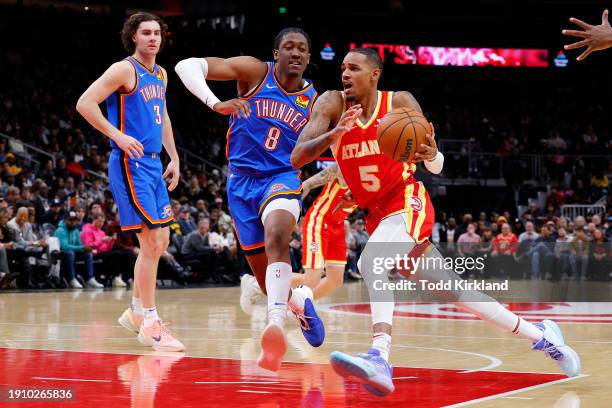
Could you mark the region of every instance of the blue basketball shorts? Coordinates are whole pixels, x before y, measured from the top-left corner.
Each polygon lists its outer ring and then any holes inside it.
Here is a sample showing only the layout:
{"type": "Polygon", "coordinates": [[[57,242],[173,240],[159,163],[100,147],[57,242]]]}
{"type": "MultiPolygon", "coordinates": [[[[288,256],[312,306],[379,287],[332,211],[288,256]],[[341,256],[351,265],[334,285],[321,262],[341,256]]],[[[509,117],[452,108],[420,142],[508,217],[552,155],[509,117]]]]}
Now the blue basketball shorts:
{"type": "Polygon", "coordinates": [[[263,252],[265,248],[264,227],[260,217],[268,204],[274,200],[281,198],[298,200],[301,208],[301,198],[302,188],[298,171],[289,171],[265,176],[249,174],[240,170],[230,168],[230,172],[227,183],[228,203],[237,233],[238,239],[243,250],[246,255],[252,255],[263,252]]]}
{"type": "Polygon", "coordinates": [[[110,156],[108,168],[110,187],[118,208],[120,223],[122,231],[129,231],[140,232],[143,227],[154,228],[166,227],[174,222],[174,217],[171,206],[166,184],[162,176],[163,168],[159,154],[149,152],[139,159],[130,159],[126,153],[120,150],[114,149],[110,156]]]}

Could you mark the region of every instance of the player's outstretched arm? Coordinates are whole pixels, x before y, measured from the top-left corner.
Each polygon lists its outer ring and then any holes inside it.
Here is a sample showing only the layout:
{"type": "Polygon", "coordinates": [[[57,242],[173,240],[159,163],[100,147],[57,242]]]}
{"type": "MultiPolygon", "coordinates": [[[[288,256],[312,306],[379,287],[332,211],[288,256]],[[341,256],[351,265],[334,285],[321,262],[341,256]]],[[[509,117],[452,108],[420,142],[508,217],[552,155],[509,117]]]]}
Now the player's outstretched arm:
{"type": "Polygon", "coordinates": [[[570,18],[569,21],[577,25],[585,31],[575,30],[569,30],[565,29],[561,31],[564,35],[582,38],[585,39],[565,46],[563,47],[567,50],[584,47],[588,47],[577,57],[577,61],[581,61],[588,57],[592,52],[606,49],[612,47],[612,27],[609,22],[608,17],[608,11],[606,8],[602,15],[602,21],[600,25],[593,26],[575,18],[570,18]]]}
{"type": "Polygon", "coordinates": [[[129,136],[122,133],[106,119],[99,106],[99,105],[114,92],[120,89],[130,90],[134,87],[136,82],[134,69],[128,61],[121,61],[112,65],[94,82],[90,86],[81,96],[76,105],[77,111],[95,128],[105,135],[112,139],[120,148],[128,154],[130,158],[142,157],[143,153],[143,146],[139,141],[129,136]]]}
{"type": "MultiPolygon", "coordinates": [[[[162,143],[170,159],[165,171],[163,174],[163,178],[169,181],[168,191],[173,191],[176,187],[180,179],[180,162],[173,135],[172,124],[167,109],[167,102],[164,107],[162,130],[162,143]]],[[[160,66],[164,75],[164,84],[167,91],[168,86],[168,78],[166,70],[160,66]]]]}
{"type": "Polygon", "coordinates": [[[335,179],[340,175],[340,172],[337,163],[334,163],[318,173],[304,181],[302,184],[303,189],[302,194],[302,198],[306,197],[312,189],[322,186],[335,179]]]}
{"type": "Polygon", "coordinates": [[[310,119],[302,131],[299,137],[296,145],[291,155],[291,163],[294,168],[300,168],[318,158],[321,154],[344,134],[351,129],[362,111],[359,105],[352,106],[342,114],[343,99],[339,91],[327,91],[318,97],[313,108],[310,119]]]}
{"type": "MultiPolygon", "coordinates": [[[[444,157],[442,153],[438,151],[433,125],[430,122],[431,132],[426,135],[428,144],[421,144],[420,149],[415,155],[415,162],[423,161],[427,170],[434,174],[438,174],[443,170],[444,157]]],[[[422,110],[419,104],[411,93],[406,91],[402,91],[393,93],[393,107],[396,108],[403,107],[416,110],[422,113],[422,110]]]]}
{"type": "Polygon", "coordinates": [[[211,57],[205,58],[190,58],[179,61],[175,67],[176,72],[187,89],[214,111],[225,115],[236,114],[246,118],[250,115],[250,105],[245,101],[236,98],[223,102],[219,100],[208,86],[206,80],[228,81],[233,80],[238,81],[238,88],[249,90],[256,86],[265,76],[267,69],[267,64],[253,57],[242,56],[225,59],[211,57]]]}

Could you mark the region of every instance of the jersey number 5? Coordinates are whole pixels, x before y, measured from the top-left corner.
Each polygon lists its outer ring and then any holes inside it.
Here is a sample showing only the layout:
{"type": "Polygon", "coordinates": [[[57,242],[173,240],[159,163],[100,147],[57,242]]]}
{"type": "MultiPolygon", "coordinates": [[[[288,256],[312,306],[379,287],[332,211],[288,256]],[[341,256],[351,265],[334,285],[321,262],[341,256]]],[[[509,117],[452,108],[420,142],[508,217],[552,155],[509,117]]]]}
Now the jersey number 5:
{"type": "Polygon", "coordinates": [[[359,169],[360,178],[362,186],[366,191],[373,192],[377,192],[380,188],[380,180],[376,174],[379,170],[378,165],[369,165],[367,166],[360,166],[359,169]]]}
{"type": "Polygon", "coordinates": [[[276,150],[281,134],[281,130],[277,127],[273,126],[268,129],[264,144],[265,149],[269,151],[273,151],[276,150]]]}

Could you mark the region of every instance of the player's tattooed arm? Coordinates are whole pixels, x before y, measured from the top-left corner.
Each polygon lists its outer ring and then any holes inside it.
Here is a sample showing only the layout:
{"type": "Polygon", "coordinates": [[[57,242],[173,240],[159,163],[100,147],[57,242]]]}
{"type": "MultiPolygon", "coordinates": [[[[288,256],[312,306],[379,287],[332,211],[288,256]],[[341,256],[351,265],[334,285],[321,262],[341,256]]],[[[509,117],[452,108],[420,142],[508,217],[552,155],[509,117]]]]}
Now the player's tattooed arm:
{"type": "Polygon", "coordinates": [[[320,172],[309,178],[302,183],[303,189],[302,194],[302,198],[306,197],[312,189],[322,186],[335,179],[340,175],[339,169],[337,163],[334,163],[328,167],[320,172]]]}
{"type": "Polygon", "coordinates": [[[397,91],[393,93],[392,105],[394,109],[403,107],[416,110],[422,114],[421,106],[411,93],[407,91],[397,91]]]}
{"type": "Polygon", "coordinates": [[[316,101],[308,123],[302,131],[299,137],[291,156],[291,163],[294,168],[300,168],[318,158],[319,156],[345,133],[350,130],[361,113],[361,107],[358,105],[353,106],[342,113],[343,100],[339,91],[325,91],[316,101]]]}

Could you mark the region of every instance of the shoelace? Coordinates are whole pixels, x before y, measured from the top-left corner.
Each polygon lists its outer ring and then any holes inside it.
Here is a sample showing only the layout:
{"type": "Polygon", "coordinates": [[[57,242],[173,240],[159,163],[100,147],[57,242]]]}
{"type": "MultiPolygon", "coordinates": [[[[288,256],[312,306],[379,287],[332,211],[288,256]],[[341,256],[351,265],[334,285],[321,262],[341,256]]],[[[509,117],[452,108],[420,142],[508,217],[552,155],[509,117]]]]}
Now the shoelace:
{"type": "Polygon", "coordinates": [[[163,335],[171,335],[170,331],[167,326],[171,325],[170,324],[170,322],[165,322],[165,323],[160,320],[158,320],[158,327],[159,331],[158,333],[160,337],[163,335]]]}
{"type": "Polygon", "coordinates": [[[252,282],[251,285],[253,290],[251,295],[249,298],[249,299],[253,304],[257,302],[260,298],[262,294],[262,292],[258,285],[254,282],[252,282]]]}
{"type": "Polygon", "coordinates": [[[381,357],[372,355],[367,353],[358,353],[357,356],[367,361],[371,364],[377,369],[382,368],[385,372],[389,373],[389,368],[388,364],[383,363],[384,360],[381,357]]]}
{"type": "Polygon", "coordinates": [[[291,308],[291,310],[298,320],[302,329],[304,330],[308,330],[312,329],[307,319],[312,317],[309,317],[305,316],[303,310],[299,310],[297,309],[291,308]]]}
{"type": "Polygon", "coordinates": [[[547,341],[546,341],[544,346],[542,349],[545,353],[545,354],[549,356],[553,359],[557,361],[559,361],[563,359],[563,353],[558,350],[556,346],[551,343],[547,341]]]}

